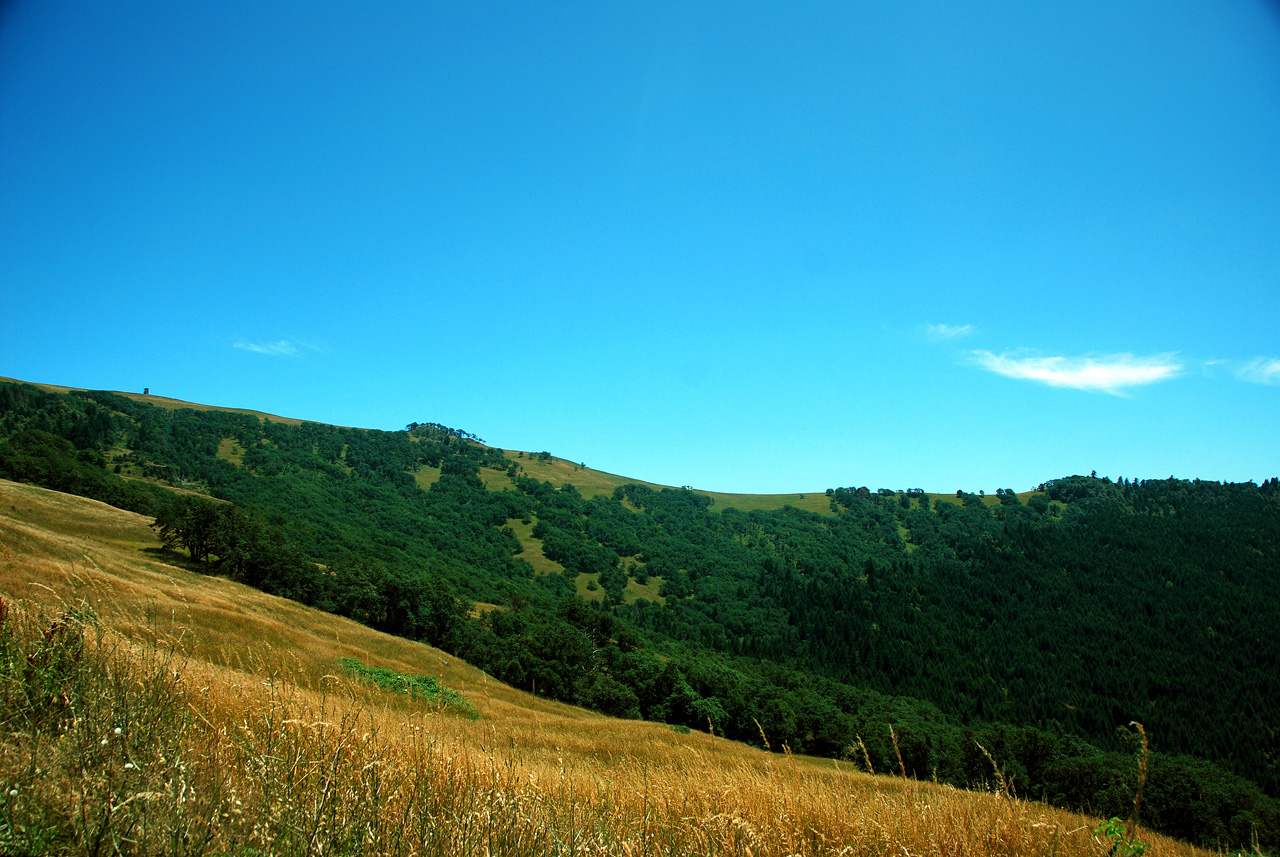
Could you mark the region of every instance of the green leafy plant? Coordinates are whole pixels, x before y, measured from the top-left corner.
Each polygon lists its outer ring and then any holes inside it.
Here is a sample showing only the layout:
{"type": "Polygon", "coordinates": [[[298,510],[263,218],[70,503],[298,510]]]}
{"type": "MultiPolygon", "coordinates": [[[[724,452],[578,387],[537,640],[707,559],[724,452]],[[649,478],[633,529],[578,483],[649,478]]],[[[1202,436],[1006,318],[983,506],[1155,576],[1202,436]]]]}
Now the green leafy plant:
{"type": "Polygon", "coordinates": [[[461,694],[439,683],[434,677],[427,675],[410,675],[386,668],[366,666],[356,658],[342,658],[342,665],[346,670],[362,679],[373,683],[384,690],[407,695],[411,698],[437,704],[461,714],[470,719],[478,719],[480,715],[471,702],[461,694]]]}
{"type": "Polygon", "coordinates": [[[1093,832],[1095,840],[1105,847],[1109,845],[1108,849],[1104,853],[1109,857],[1142,857],[1146,852],[1148,846],[1144,842],[1130,837],[1125,821],[1117,817],[1113,817],[1101,823],[1093,832]]]}

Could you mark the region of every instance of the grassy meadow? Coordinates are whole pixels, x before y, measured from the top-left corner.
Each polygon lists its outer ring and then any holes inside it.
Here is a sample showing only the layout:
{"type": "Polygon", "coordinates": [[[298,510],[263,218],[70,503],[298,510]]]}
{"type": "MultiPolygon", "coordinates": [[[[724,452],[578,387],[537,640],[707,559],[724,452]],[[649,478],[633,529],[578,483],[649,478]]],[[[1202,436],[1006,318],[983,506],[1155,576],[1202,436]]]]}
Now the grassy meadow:
{"type": "MultiPolygon", "coordinates": [[[[145,518],[84,499],[0,480],[0,718],[0,854],[690,855],[1096,855],[1109,853],[1112,842],[1093,835],[1098,821],[999,794],[973,792],[855,771],[850,764],[766,752],[699,732],[681,733],[661,724],[617,720],[515,691],[445,653],[187,569],[178,556],[162,551],[145,518]],[[465,697],[479,718],[383,689],[343,668],[344,660],[427,678],[465,697]]],[[[1150,855],[1192,855],[1201,851],[1140,830],[1150,855]]]]}
{"type": "MultiPolygon", "coordinates": [[[[667,486],[598,471],[567,460],[553,457],[548,461],[539,460],[534,453],[521,453],[513,451],[503,451],[507,458],[516,461],[527,476],[560,487],[567,483],[573,484],[585,498],[601,494],[611,495],[615,488],[628,484],[642,484],[658,490],[667,486]]],[[[809,494],[788,494],[764,495],[721,493],[694,489],[698,493],[713,498],[712,511],[734,508],[743,511],[780,509],[787,505],[821,514],[832,514],[829,499],[822,490],[809,494]]],[[[486,487],[494,490],[486,476],[486,487]]]]}

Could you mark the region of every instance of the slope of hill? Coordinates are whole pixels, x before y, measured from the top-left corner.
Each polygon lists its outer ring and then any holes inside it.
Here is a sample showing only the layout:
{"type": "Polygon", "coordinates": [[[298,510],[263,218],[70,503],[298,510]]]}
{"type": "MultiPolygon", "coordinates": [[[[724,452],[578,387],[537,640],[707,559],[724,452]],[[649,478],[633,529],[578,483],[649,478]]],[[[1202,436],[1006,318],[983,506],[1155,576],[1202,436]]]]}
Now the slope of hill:
{"type": "MultiPolygon", "coordinates": [[[[1096,854],[1112,841],[1092,834],[1098,822],[998,794],[966,792],[890,776],[870,776],[834,761],[775,755],[745,745],[653,723],[616,720],[514,690],[444,652],[184,568],[180,558],[160,547],[146,517],[32,486],[0,481],[0,673],[5,683],[0,705],[7,740],[0,744],[0,773],[5,787],[0,846],[6,853],[289,854],[778,854],[1096,854]],[[464,695],[480,713],[476,721],[369,685],[343,670],[344,657],[412,675],[426,674],[464,695]]],[[[1152,856],[1204,853],[1140,830],[1152,856]]]]}
{"type": "Polygon", "coordinates": [[[836,758],[861,767],[972,787],[991,782],[991,766],[979,744],[1000,760],[1017,792],[1065,806],[1125,815],[1133,797],[1133,720],[1144,721],[1155,745],[1145,815],[1167,832],[1209,843],[1280,838],[1278,805],[1251,784],[1186,753],[1212,759],[1275,790],[1279,781],[1271,737],[1280,722],[1280,628],[1280,498],[1275,480],[1261,486],[1161,480],[1116,483],[1084,476],[1053,480],[1036,493],[952,496],[842,488],[803,499],[824,504],[821,512],[755,498],[749,511],[701,492],[625,481],[543,454],[502,453],[442,425],[390,432],[283,423],[240,412],[165,408],[100,392],[62,393],[0,383],[0,474],[92,497],[154,516],[168,545],[184,549],[195,567],[450,651],[512,686],[619,716],[662,722],[755,743],[836,758]]]}
{"type": "MultiPolygon", "coordinates": [[[[502,450],[504,456],[518,465],[520,472],[539,481],[548,481],[559,487],[572,483],[583,496],[610,495],[618,487],[628,484],[642,484],[657,489],[671,487],[596,470],[544,452],[502,450]]],[[[823,492],[771,495],[733,494],[701,490],[697,492],[712,498],[715,509],[734,508],[746,511],[757,510],[776,510],[788,505],[822,514],[829,514],[830,504],[823,492]]],[[[117,391],[110,391],[112,395],[119,396],[134,402],[171,410],[219,411],[250,416],[280,424],[301,425],[304,420],[256,411],[195,403],[156,395],[117,391]]],[[[31,386],[46,392],[61,394],[85,391],[81,388],[25,382],[0,375],[0,382],[31,386]]],[[[497,474],[486,479],[486,487],[492,490],[513,486],[510,480],[497,474]]],[[[439,476],[437,471],[423,486],[427,487],[439,476]]]]}

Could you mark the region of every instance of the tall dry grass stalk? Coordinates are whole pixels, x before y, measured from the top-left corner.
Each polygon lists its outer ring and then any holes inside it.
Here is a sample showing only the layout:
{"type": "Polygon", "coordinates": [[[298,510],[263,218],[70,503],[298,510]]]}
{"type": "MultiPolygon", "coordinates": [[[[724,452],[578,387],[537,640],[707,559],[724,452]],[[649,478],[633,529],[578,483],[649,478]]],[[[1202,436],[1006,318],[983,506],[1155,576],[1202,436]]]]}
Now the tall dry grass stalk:
{"type": "Polygon", "coordinates": [[[975,742],[976,745],[991,765],[993,769],[999,789],[1000,794],[1012,797],[1012,792],[1003,769],[999,765],[991,753],[980,742],[975,742]]]}
{"type": "Polygon", "coordinates": [[[862,752],[868,771],[871,775],[875,774],[866,745],[860,735],[857,736],[858,745],[862,752]]]}
{"type": "Polygon", "coordinates": [[[896,756],[899,763],[900,773],[903,779],[907,779],[907,775],[895,731],[891,724],[889,729],[893,746],[895,751],[896,756]]]}
{"type": "Polygon", "coordinates": [[[1126,836],[1131,842],[1137,834],[1138,825],[1149,769],[1149,745],[1148,738],[1143,725],[1135,720],[1129,724],[1137,729],[1140,735],[1141,743],[1141,754],[1139,760],[1139,770],[1138,785],[1133,802],[1133,811],[1126,825],[1126,836]]]}
{"type": "MultiPolygon", "coordinates": [[[[877,777],[788,753],[782,766],[773,754],[696,732],[680,736],[661,724],[618,721],[520,693],[441,653],[218,580],[185,573],[140,550],[155,538],[116,511],[46,498],[35,489],[0,483],[0,510],[22,506],[20,518],[0,514],[0,591],[11,608],[0,626],[0,786],[0,853],[240,855],[781,855],[1086,855],[1094,853],[1089,820],[1041,805],[893,777],[877,777]],[[482,719],[462,719],[341,674],[343,656],[410,673],[429,672],[473,701],[482,719]]],[[[1152,855],[1196,854],[1193,848],[1153,836],[1152,855]]]]}
{"type": "Polygon", "coordinates": [[[757,727],[766,751],[771,751],[771,746],[763,729],[763,728],[758,719],[753,718],[753,721],[757,727]]]}

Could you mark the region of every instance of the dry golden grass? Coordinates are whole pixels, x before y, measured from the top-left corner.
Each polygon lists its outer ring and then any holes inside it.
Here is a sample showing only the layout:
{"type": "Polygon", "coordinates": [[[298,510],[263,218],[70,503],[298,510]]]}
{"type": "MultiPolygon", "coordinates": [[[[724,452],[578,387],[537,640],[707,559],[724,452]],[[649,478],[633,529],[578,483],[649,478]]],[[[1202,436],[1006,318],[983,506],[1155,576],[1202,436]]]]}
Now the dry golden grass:
{"type": "MultiPolygon", "coordinates": [[[[619,721],[515,691],[443,653],[168,563],[143,518],[90,501],[0,481],[0,594],[13,609],[0,627],[29,647],[8,663],[39,663],[70,631],[49,632],[57,616],[86,642],[59,691],[44,702],[70,711],[53,728],[31,715],[16,727],[18,686],[5,683],[6,737],[0,739],[0,776],[5,787],[0,845],[62,853],[580,855],[1094,855],[1106,852],[1092,837],[1093,820],[1011,798],[859,773],[829,760],[774,755],[699,733],[680,735],[659,724],[619,721]],[[478,721],[456,718],[343,676],[336,664],[344,656],[410,673],[429,673],[468,697],[482,715],[478,721]]],[[[1152,855],[1191,855],[1196,849],[1143,832],[1152,855]]]]}

